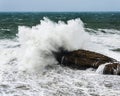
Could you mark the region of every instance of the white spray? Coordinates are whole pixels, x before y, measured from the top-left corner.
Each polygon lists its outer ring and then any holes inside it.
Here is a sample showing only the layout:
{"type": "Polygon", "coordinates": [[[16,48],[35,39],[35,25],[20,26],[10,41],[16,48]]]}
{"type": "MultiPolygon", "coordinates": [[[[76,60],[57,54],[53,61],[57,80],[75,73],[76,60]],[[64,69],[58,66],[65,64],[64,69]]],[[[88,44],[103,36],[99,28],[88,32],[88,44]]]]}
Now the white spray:
{"type": "Polygon", "coordinates": [[[18,59],[19,57],[20,68],[25,70],[28,69],[32,70],[33,69],[44,69],[42,68],[49,64],[53,64],[57,63],[57,62],[53,56],[52,53],[52,51],[59,51],[57,50],[61,47],[67,50],[71,50],[82,49],[85,47],[85,42],[88,41],[89,37],[89,36],[84,30],[83,23],[80,19],[70,20],[69,20],[66,25],[64,22],[60,21],[57,23],[54,22],[46,18],[43,19],[45,20],[41,20],[39,25],[35,26],[32,27],[32,28],[21,26],[20,26],[18,30],[19,30],[18,35],[19,38],[18,39],[21,45],[20,49],[18,53],[20,53],[18,59]]]}

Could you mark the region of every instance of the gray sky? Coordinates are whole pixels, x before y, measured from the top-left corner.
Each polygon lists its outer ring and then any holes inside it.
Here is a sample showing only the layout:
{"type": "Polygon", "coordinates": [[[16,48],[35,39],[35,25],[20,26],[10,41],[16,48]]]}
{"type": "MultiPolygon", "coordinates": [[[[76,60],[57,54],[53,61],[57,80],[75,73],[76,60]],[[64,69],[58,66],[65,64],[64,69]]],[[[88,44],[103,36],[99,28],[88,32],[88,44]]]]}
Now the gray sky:
{"type": "Polygon", "coordinates": [[[42,10],[42,12],[49,11],[80,11],[78,12],[85,11],[120,11],[120,0],[0,0],[0,11],[9,11],[7,12],[12,11],[37,11],[41,12],[42,10]]]}

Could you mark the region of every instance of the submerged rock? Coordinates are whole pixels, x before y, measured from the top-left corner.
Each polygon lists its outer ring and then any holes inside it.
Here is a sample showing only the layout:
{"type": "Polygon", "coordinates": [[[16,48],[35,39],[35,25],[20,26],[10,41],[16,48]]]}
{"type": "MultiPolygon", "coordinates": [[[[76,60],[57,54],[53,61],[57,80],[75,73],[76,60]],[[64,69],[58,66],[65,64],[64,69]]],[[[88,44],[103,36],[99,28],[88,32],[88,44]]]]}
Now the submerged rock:
{"type": "MultiPolygon", "coordinates": [[[[118,68],[116,67],[112,67],[117,65],[115,64],[119,64],[120,63],[115,63],[113,62],[118,62],[118,61],[114,59],[104,55],[94,52],[86,50],[82,50],[70,51],[71,52],[67,51],[66,51],[62,49],[61,48],[59,52],[53,52],[54,55],[59,64],[70,67],[71,68],[80,69],[84,69],[92,67],[93,68],[97,68],[101,65],[106,63],[110,63],[113,65],[106,65],[104,69],[104,72],[102,73],[107,74],[115,74],[115,72],[112,72],[114,71],[110,69],[114,68],[118,68]]],[[[117,75],[119,73],[118,71],[117,75]]]]}

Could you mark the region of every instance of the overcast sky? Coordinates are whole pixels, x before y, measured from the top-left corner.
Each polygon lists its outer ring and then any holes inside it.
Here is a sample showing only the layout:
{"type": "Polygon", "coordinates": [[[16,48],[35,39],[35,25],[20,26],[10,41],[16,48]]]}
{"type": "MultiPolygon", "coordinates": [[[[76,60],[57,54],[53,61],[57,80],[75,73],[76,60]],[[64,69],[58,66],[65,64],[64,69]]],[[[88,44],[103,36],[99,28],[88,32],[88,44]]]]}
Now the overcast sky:
{"type": "Polygon", "coordinates": [[[76,11],[80,11],[78,12],[85,11],[120,11],[120,0],[0,0],[0,11],[5,11],[9,12],[10,11],[32,11],[30,12],[35,11],[43,12],[50,11],[72,11],[70,12],[76,11]]]}

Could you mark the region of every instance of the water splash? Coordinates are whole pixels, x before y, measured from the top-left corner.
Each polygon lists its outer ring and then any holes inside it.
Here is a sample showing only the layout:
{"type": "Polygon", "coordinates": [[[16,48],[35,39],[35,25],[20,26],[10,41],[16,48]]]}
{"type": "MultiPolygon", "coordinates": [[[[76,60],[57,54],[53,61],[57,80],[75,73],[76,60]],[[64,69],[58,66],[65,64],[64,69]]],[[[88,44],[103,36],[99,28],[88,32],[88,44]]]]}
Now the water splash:
{"type": "Polygon", "coordinates": [[[56,23],[52,21],[47,18],[44,18],[44,20],[41,20],[39,24],[31,28],[23,26],[19,26],[18,39],[21,45],[19,57],[19,61],[21,69],[25,68],[26,69],[40,69],[42,70],[44,66],[48,65],[49,64],[53,64],[57,63],[57,62],[54,57],[52,53],[53,51],[55,52],[59,51],[59,48],[63,48],[66,50],[71,50],[82,49],[84,48],[86,43],[84,42],[88,42],[89,37],[88,33],[85,32],[83,23],[80,19],[70,20],[66,23],[60,21],[57,23],[56,23]]]}

